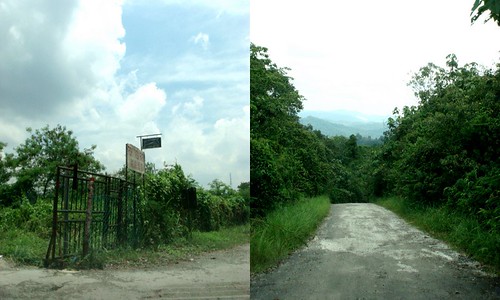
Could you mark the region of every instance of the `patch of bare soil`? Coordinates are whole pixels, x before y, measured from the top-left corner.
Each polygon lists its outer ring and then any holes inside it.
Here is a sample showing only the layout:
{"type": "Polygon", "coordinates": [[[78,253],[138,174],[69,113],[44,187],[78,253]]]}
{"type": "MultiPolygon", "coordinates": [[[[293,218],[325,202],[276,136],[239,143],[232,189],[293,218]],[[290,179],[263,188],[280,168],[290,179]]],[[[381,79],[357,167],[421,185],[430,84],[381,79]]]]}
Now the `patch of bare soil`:
{"type": "Polygon", "coordinates": [[[0,258],[0,299],[149,299],[249,299],[249,243],[231,249],[207,253],[176,264],[159,265],[153,268],[149,267],[145,269],[141,268],[134,269],[121,267],[117,269],[75,271],[71,270],[53,270],[33,268],[16,268],[0,258]]]}

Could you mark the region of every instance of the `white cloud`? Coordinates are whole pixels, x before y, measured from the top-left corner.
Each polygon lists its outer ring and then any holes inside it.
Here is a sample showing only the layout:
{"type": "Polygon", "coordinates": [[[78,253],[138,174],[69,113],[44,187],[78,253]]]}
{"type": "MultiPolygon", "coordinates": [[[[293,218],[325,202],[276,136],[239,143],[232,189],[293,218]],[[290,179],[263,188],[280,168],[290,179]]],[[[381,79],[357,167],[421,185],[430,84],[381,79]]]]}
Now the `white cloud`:
{"type": "Polygon", "coordinates": [[[190,40],[195,44],[200,44],[203,49],[206,50],[208,49],[209,41],[209,35],[204,33],[199,32],[196,36],[191,37],[190,40]]]}
{"type": "Polygon", "coordinates": [[[157,88],[156,83],[150,83],[140,87],[132,94],[126,97],[125,101],[123,103],[118,109],[118,117],[126,122],[141,123],[155,119],[166,102],[166,93],[161,89],[157,88]]]}
{"type": "Polygon", "coordinates": [[[243,81],[249,77],[248,59],[242,59],[242,57],[238,57],[230,59],[224,59],[217,57],[207,57],[196,55],[191,53],[187,53],[171,64],[160,66],[163,71],[154,76],[154,80],[159,83],[199,82],[205,83],[230,82],[239,82],[243,81]]]}
{"type": "Polygon", "coordinates": [[[203,109],[202,102],[196,99],[177,108],[175,117],[165,130],[164,147],[167,154],[163,159],[170,164],[176,161],[181,164],[187,173],[195,173],[196,177],[200,184],[205,185],[217,178],[228,182],[230,172],[235,186],[241,182],[249,180],[249,107],[246,106],[240,110],[240,114],[236,117],[222,118],[211,124],[203,123],[190,117],[203,109]]]}
{"type": "MultiPolygon", "coordinates": [[[[51,0],[41,0],[30,4],[15,0],[0,0],[0,40],[0,141],[9,143],[8,153],[27,138],[26,127],[39,128],[48,124],[52,127],[60,123],[74,132],[82,149],[97,144],[95,155],[112,173],[124,165],[125,143],[138,144],[137,134],[163,133],[164,147],[148,150],[145,157],[159,167],[165,162],[172,163],[177,158],[182,167],[203,185],[216,178],[225,179],[231,171],[235,183],[249,180],[248,130],[249,114],[241,111],[241,107],[248,102],[248,86],[242,87],[248,78],[248,59],[231,47],[226,47],[223,54],[215,47],[220,47],[218,39],[226,33],[215,28],[228,17],[211,22],[210,35],[202,31],[192,37],[191,44],[187,39],[200,28],[186,30],[178,37],[166,36],[170,45],[197,46],[211,51],[184,52],[181,47],[174,56],[151,54],[162,52],[164,45],[152,43],[153,51],[142,49],[141,41],[127,38],[122,19],[122,1],[73,0],[60,2],[56,7],[51,0]],[[126,50],[138,56],[124,67],[127,56],[126,50]],[[166,74],[168,80],[162,80],[157,74],[166,74]],[[150,62],[147,68],[141,63],[150,62]],[[166,91],[170,91],[168,100],[166,91]]],[[[176,7],[169,7],[184,12],[202,11],[205,17],[205,8],[214,9],[213,18],[219,13],[235,13],[241,5],[241,1],[237,4],[214,1],[185,3],[181,0],[176,7]]],[[[138,4],[130,13],[135,14],[142,7],[138,4]]],[[[140,25],[146,27],[161,24],[152,22],[140,25]]],[[[176,27],[163,19],[161,25],[176,27]]],[[[201,21],[195,14],[190,20],[201,21]]],[[[243,6],[248,5],[248,1],[243,1],[243,6]]],[[[165,51],[170,55],[175,51],[165,51]]]]}

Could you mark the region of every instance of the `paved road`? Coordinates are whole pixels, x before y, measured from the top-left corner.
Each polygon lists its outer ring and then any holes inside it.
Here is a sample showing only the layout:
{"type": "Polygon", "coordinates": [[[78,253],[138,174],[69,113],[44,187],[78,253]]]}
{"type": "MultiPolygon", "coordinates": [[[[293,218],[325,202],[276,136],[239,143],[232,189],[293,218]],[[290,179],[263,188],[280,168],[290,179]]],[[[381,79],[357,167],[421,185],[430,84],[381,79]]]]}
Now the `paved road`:
{"type": "Polygon", "coordinates": [[[391,212],[373,204],[338,204],[332,205],[330,214],[318,231],[316,237],[303,249],[293,254],[280,266],[270,273],[255,276],[251,282],[251,299],[444,299],[500,299],[500,284],[498,279],[482,271],[478,263],[472,261],[452,250],[442,242],[432,238],[408,224],[391,212]]]}
{"type": "Polygon", "coordinates": [[[110,270],[64,271],[29,268],[17,269],[0,264],[0,299],[150,299],[249,299],[249,244],[232,249],[205,254],[193,260],[146,270],[110,270]]]}

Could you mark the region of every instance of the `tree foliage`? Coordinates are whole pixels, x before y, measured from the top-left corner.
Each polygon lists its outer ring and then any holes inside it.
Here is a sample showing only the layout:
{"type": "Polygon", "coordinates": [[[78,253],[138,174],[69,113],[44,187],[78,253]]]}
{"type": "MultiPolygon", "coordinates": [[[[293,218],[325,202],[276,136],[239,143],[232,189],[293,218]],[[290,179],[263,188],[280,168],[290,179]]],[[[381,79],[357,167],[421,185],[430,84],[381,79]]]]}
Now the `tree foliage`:
{"type": "Polygon", "coordinates": [[[202,188],[190,176],[186,176],[180,165],[165,165],[163,169],[153,172],[146,172],[146,186],[141,205],[141,215],[145,216],[143,223],[143,245],[156,246],[171,242],[176,238],[188,235],[191,221],[193,228],[203,231],[209,231],[218,230],[224,226],[244,224],[248,221],[249,211],[249,204],[243,195],[218,179],[213,180],[209,185],[209,189],[202,188]],[[195,208],[186,208],[185,204],[186,198],[185,190],[196,186],[197,204],[195,208]],[[190,212],[192,217],[190,221],[190,212]]]}
{"type": "Polygon", "coordinates": [[[412,107],[404,107],[401,113],[396,109],[394,117],[388,120],[389,130],[386,134],[386,141],[379,158],[377,169],[378,193],[382,190],[396,192],[417,203],[432,205],[447,205],[454,209],[476,216],[491,228],[499,229],[500,219],[500,158],[500,65],[494,70],[484,68],[472,63],[459,66],[456,56],[450,54],[445,68],[430,63],[414,75],[410,83],[419,99],[419,105],[412,107]]]}
{"type": "Polygon", "coordinates": [[[351,196],[350,201],[358,201],[362,200],[352,184],[351,175],[345,165],[357,157],[357,141],[355,135],[348,139],[330,138],[309,126],[305,126],[299,123],[298,113],[303,107],[302,103],[305,99],[299,93],[292,83],[292,78],[287,75],[288,68],[281,68],[272,62],[265,47],[256,46],[252,44],[250,60],[251,64],[251,135],[251,207],[253,216],[260,216],[282,204],[297,200],[301,195],[314,196],[327,193],[334,198],[351,196]]]}
{"type": "Polygon", "coordinates": [[[492,19],[500,26],[500,0],[475,0],[474,4],[471,10],[471,23],[473,23],[485,12],[489,11],[489,18],[484,22],[486,22],[492,19]]]}
{"type": "Polygon", "coordinates": [[[31,134],[24,143],[15,148],[15,154],[7,154],[1,163],[0,167],[3,183],[2,193],[0,197],[4,205],[11,204],[14,199],[19,197],[26,196],[31,202],[35,202],[37,198],[42,197],[43,198],[48,197],[53,190],[56,168],[58,166],[68,166],[77,164],[79,168],[87,171],[96,172],[104,170],[104,166],[99,161],[94,158],[95,145],[81,151],[77,139],[73,136],[73,132],[60,125],[50,129],[48,125],[42,128],[34,130],[28,127],[27,132],[31,134]],[[5,182],[6,177],[15,182],[10,185],[5,182]]]}

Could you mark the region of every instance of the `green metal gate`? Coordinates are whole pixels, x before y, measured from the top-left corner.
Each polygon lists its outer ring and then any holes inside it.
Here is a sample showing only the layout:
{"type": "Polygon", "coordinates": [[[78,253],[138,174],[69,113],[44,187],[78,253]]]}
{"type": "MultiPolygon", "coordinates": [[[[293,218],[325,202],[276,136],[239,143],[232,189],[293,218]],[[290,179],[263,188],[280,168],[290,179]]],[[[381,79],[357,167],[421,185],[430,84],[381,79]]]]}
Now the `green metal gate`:
{"type": "Polygon", "coordinates": [[[130,245],[135,246],[139,232],[140,216],[137,207],[140,195],[137,184],[114,177],[77,170],[77,168],[57,167],[55,195],[53,205],[52,233],[45,261],[46,266],[63,263],[68,259],[77,259],[85,256],[94,250],[114,248],[123,245],[130,245]]]}

